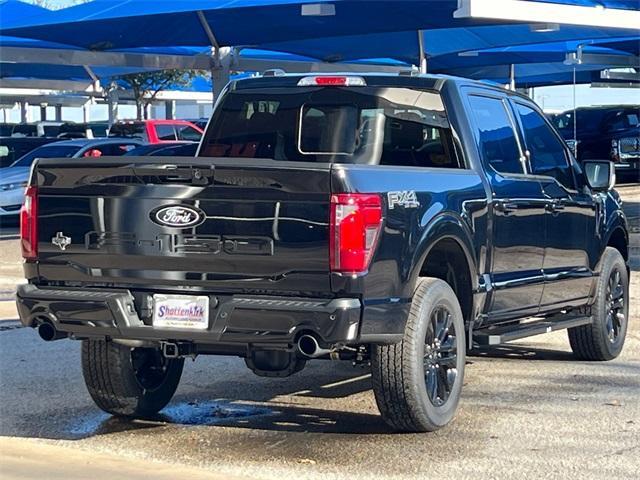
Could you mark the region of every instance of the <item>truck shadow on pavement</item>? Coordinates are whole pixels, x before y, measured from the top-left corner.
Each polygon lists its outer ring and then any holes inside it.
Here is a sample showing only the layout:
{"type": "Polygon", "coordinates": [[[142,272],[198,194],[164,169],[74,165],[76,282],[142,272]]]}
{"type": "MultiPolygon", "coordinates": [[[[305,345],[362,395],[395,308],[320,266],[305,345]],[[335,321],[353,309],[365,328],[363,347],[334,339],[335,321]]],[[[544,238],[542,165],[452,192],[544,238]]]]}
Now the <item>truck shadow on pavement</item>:
{"type": "Polygon", "coordinates": [[[485,349],[473,350],[469,356],[472,362],[474,357],[481,358],[491,358],[532,360],[547,361],[575,361],[575,358],[571,352],[555,350],[545,349],[524,345],[502,345],[485,349]]]}
{"type": "Polygon", "coordinates": [[[243,375],[234,381],[228,380],[215,381],[210,385],[198,387],[192,384],[187,387],[188,393],[178,393],[166,408],[157,415],[144,419],[136,420],[111,416],[90,405],[77,408],[65,408],[47,412],[47,416],[25,414],[10,422],[0,422],[0,435],[63,440],[78,440],[103,435],[165,428],[169,426],[214,426],[296,432],[347,434],[383,434],[392,433],[376,412],[371,414],[324,408],[311,408],[294,404],[308,401],[303,399],[315,398],[322,402],[329,399],[339,399],[366,392],[371,389],[371,379],[367,370],[340,367],[333,371],[320,373],[320,381],[311,374],[282,379],[257,379],[248,371],[246,380],[243,375]],[[216,392],[225,392],[224,398],[216,398],[216,392]]]}

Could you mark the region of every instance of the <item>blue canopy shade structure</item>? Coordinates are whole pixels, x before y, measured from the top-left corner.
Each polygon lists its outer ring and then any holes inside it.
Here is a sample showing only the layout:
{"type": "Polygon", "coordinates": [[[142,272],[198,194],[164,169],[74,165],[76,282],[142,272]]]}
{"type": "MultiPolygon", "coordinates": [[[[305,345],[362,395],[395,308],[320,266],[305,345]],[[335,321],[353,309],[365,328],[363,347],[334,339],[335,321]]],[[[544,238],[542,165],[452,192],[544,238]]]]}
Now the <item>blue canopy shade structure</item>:
{"type": "MultiPolygon", "coordinates": [[[[521,64],[550,63],[567,63],[571,57],[567,54],[578,53],[583,56],[590,55],[601,56],[606,55],[609,61],[616,64],[611,66],[625,66],[636,59],[640,45],[640,36],[636,37],[625,37],[615,41],[602,42],[593,40],[589,41],[574,41],[524,45],[455,53],[433,57],[430,61],[429,66],[430,70],[436,72],[445,72],[460,68],[521,64]],[[614,48],[620,46],[629,48],[614,48]],[[635,49],[631,47],[635,43],[635,49]]],[[[581,63],[577,61],[571,63],[581,63]]]]}
{"type": "Polygon", "coordinates": [[[2,0],[0,3],[0,8],[2,12],[0,19],[0,27],[7,28],[14,26],[20,22],[25,23],[32,23],[36,24],[48,21],[48,16],[53,12],[45,8],[32,4],[16,0],[2,0]]]}
{"type": "MultiPolygon", "coordinates": [[[[233,57],[224,68],[243,71],[262,71],[265,64],[294,66],[290,71],[303,71],[297,67],[345,69],[339,62],[382,68],[397,69],[419,64],[428,56],[428,71],[448,73],[468,72],[475,78],[498,79],[513,66],[553,64],[562,72],[567,53],[607,54],[613,60],[637,56],[640,37],[637,29],[600,28],[568,25],[535,25],[454,18],[458,6],[475,0],[251,0],[185,0],[178,2],[166,0],[99,0],[54,12],[30,6],[25,14],[16,14],[24,4],[14,0],[4,0],[0,5],[0,46],[5,52],[12,48],[75,51],[63,57],[75,65],[93,65],[92,59],[109,60],[104,65],[134,65],[138,68],[221,68],[221,47],[234,46],[233,57]],[[158,60],[163,57],[173,56],[162,62],[158,60]]],[[[530,0],[525,3],[569,5],[592,8],[597,5],[637,11],[640,7],[637,1],[545,0],[530,0]]],[[[47,54],[33,55],[32,65],[41,65],[47,54]]],[[[591,71],[611,64],[590,64],[591,71]]],[[[81,76],[81,68],[70,73],[81,76]]],[[[220,76],[215,85],[227,81],[220,76]]],[[[64,58],[60,55],[52,60],[60,62],[64,58]]]]}
{"type": "Polygon", "coordinates": [[[183,0],[179,1],[159,0],[152,2],[141,0],[95,0],[88,3],[60,10],[39,22],[32,19],[4,28],[4,34],[71,44],[92,50],[106,50],[141,47],[210,45],[217,46],[254,46],[265,43],[357,34],[387,32],[401,29],[412,30],[462,26],[479,22],[465,19],[454,19],[453,14],[458,4],[457,0],[397,0],[393,1],[367,0],[237,0],[233,1],[199,0],[183,0]]]}
{"type": "MultiPolygon", "coordinates": [[[[605,83],[609,85],[629,86],[631,84],[640,85],[640,80],[612,80],[602,77],[602,73],[607,67],[603,65],[577,66],[574,78],[573,67],[560,64],[546,64],[539,64],[515,65],[515,86],[519,88],[529,88],[558,85],[570,85],[574,83],[579,84],[592,84],[605,83]]],[[[492,67],[452,69],[451,74],[486,81],[493,82],[504,85],[510,83],[510,66],[494,66],[492,67]]]]}
{"type": "MultiPolygon", "coordinates": [[[[560,42],[565,42],[566,47],[575,49],[576,45],[621,39],[627,39],[633,44],[633,39],[640,40],[639,32],[615,29],[597,29],[590,27],[560,26],[555,31],[541,32],[529,25],[516,25],[482,26],[428,30],[422,32],[424,48],[428,58],[498,48],[546,44],[556,44],[556,52],[561,50],[560,42]]],[[[393,58],[401,62],[417,64],[420,47],[417,34],[411,31],[327,38],[261,44],[260,48],[296,54],[331,62],[376,57],[393,58]]]]}

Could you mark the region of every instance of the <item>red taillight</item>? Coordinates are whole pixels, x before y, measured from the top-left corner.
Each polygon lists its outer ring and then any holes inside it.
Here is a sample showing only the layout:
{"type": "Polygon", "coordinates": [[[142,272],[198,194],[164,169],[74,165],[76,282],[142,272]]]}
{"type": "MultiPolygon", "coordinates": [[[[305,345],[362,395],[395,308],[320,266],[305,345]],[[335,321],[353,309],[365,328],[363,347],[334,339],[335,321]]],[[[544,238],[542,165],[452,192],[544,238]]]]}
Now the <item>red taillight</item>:
{"type": "Polygon", "coordinates": [[[330,267],[331,271],[349,274],[355,274],[362,273],[367,271],[378,240],[382,224],[382,204],[381,197],[376,194],[337,194],[331,196],[330,247],[330,267]]]}
{"type": "Polygon", "coordinates": [[[36,258],[38,254],[37,235],[37,209],[38,205],[37,196],[37,187],[30,186],[26,188],[25,197],[20,213],[20,224],[21,240],[22,256],[26,259],[32,259],[36,258]]]}

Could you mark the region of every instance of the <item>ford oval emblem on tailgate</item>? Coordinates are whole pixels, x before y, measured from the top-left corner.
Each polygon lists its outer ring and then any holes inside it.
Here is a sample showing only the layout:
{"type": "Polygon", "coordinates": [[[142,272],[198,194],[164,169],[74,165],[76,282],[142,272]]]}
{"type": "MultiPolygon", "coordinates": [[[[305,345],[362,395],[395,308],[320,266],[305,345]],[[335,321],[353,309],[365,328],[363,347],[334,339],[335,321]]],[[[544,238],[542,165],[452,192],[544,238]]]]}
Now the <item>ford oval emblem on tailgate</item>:
{"type": "Polygon", "coordinates": [[[197,226],[201,224],[206,220],[206,214],[196,207],[177,205],[171,205],[169,206],[160,207],[151,211],[150,216],[152,221],[164,227],[177,228],[185,228],[197,226]]]}

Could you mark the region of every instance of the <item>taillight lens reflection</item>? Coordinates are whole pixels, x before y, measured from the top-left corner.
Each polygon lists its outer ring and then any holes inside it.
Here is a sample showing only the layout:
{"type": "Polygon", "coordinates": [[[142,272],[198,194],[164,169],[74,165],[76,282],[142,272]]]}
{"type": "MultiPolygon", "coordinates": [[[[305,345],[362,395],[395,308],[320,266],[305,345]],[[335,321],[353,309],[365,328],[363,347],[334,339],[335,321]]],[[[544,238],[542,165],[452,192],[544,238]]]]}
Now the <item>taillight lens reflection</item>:
{"type": "Polygon", "coordinates": [[[349,274],[359,274],[367,271],[378,240],[382,224],[382,204],[381,197],[376,194],[337,194],[331,196],[330,251],[330,261],[331,271],[349,274]]]}
{"type": "Polygon", "coordinates": [[[24,202],[20,212],[20,224],[21,242],[22,256],[26,259],[32,259],[36,258],[38,254],[37,235],[37,209],[38,205],[37,196],[37,187],[31,186],[26,189],[24,202]]]}

